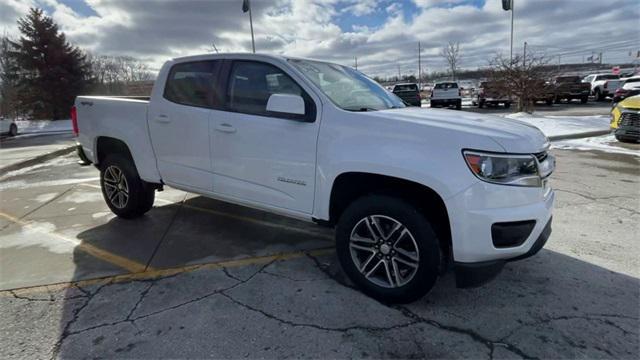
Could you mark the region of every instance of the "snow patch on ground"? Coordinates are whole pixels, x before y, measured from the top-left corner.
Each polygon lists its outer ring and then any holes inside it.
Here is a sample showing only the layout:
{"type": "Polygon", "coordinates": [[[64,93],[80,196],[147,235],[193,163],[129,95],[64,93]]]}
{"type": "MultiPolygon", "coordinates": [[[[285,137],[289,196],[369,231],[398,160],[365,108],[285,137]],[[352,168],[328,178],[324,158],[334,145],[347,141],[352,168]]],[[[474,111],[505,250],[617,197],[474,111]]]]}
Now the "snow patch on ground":
{"type": "Polygon", "coordinates": [[[72,125],[71,120],[58,120],[54,121],[50,120],[16,120],[15,122],[18,128],[18,133],[21,134],[39,133],[54,132],[59,132],[72,131],[72,125]]]}
{"type": "Polygon", "coordinates": [[[26,167],[16,170],[8,172],[0,177],[0,180],[6,179],[12,177],[32,172],[35,170],[45,167],[55,166],[59,166],[71,164],[77,162],[77,160],[73,158],[67,157],[59,157],[45,162],[26,167]]]}
{"type": "Polygon", "coordinates": [[[0,183],[0,190],[14,189],[24,189],[38,187],[43,187],[63,185],[68,185],[96,181],[100,179],[99,177],[91,177],[89,178],[67,179],[36,182],[32,183],[22,180],[11,181],[0,183]]]}
{"type": "Polygon", "coordinates": [[[59,254],[71,253],[80,242],[72,239],[51,235],[57,229],[54,224],[46,222],[32,222],[21,227],[20,234],[11,234],[0,236],[0,248],[23,248],[33,246],[39,246],[47,249],[48,251],[59,254]]]}
{"type": "Polygon", "coordinates": [[[506,115],[504,117],[524,122],[537,127],[548,137],[562,136],[599,131],[608,131],[610,127],[610,116],[606,115],[584,116],[544,116],[534,113],[532,114],[522,112],[506,115]]]}
{"type": "Polygon", "coordinates": [[[640,157],[640,149],[630,149],[617,146],[615,145],[620,143],[615,138],[613,134],[604,136],[579,139],[558,141],[552,143],[552,148],[571,150],[584,150],[582,151],[597,150],[612,153],[626,154],[640,157]]]}
{"type": "Polygon", "coordinates": [[[80,192],[76,191],[70,195],[63,198],[60,202],[65,203],[72,203],[76,204],[87,203],[92,202],[103,201],[103,197],[101,192],[80,192]]]}
{"type": "Polygon", "coordinates": [[[38,195],[34,200],[40,203],[45,203],[52,200],[53,199],[57,196],[58,196],[58,193],[54,193],[47,193],[38,195]]]}

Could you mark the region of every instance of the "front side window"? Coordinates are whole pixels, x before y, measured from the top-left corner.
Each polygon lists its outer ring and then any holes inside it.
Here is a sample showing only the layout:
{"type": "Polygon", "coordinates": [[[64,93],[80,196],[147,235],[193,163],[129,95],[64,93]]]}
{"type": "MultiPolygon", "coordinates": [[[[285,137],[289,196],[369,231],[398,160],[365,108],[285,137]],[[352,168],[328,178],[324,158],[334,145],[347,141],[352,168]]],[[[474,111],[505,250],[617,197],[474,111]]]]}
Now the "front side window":
{"type": "Polygon", "coordinates": [[[403,101],[395,95],[386,90],[376,82],[359,72],[348,67],[335,64],[314,61],[294,59],[288,60],[292,64],[337,106],[345,110],[352,111],[371,111],[405,107],[403,101]]]}
{"type": "Polygon", "coordinates": [[[281,70],[274,66],[266,63],[243,61],[236,61],[232,68],[229,80],[227,92],[227,105],[230,110],[245,113],[261,115],[267,115],[266,107],[270,96],[273,94],[288,94],[301,96],[305,97],[303,91],[297,83],[281,70]]]}
{"type": "Polygon", "coordinates": [[[215,75],[220,61],[199,61],[197,62],[183,63],[174,65],[169,73],[164,93],[164,97],[168,100],[182,105],[211,108],[218,103],[219,96],[215,90],[215,75]]]}

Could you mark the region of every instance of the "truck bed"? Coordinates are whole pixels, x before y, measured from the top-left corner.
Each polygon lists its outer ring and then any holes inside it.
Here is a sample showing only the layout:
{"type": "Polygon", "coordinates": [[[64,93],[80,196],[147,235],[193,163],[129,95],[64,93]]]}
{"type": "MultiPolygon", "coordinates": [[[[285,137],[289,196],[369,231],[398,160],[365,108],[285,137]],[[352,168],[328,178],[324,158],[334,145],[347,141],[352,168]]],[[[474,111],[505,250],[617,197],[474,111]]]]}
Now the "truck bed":
{"type": "Polygon", "coordinates": [[[134,162],[139,172],[140,177],[150,182],[159,181],[160,177],[155,166],[155,159],[148,130],[147,117],[149,97],[141,96],[128,97],[124,96],[78,96],[75,101],[78,123],[78,141],[89,160],[97,165],[101,160],[96,153],[97,142],[107,138],[116,139],[124,142],[134,156],[134,162]]]}

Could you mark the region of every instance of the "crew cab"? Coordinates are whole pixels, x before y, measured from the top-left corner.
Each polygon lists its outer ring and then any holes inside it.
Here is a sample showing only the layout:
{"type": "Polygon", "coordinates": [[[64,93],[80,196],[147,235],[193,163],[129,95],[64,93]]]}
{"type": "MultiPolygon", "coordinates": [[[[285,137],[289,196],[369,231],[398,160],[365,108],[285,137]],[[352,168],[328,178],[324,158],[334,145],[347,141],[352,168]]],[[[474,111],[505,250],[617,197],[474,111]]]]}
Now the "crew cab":
{"type": "Polygon", "coordinates": [[[410,107],[369,78],[349,67],[318,61],[257,54],[213,54],[168,60],[161,69],[149,99],[94,96],[78,96],[71,114],[78,142],[84,154],[99,169],[102,192],[108,207],[121,218],[138,218],[152,208],[156,190],[166,186],[335,228],[337,255],[346,274],[368,295],[389,302],[411,302],[427,293],[444,270],[453,267],[459,287],[476,286],[494,277],[507,262],[531,256],[541,249],[550,235],[554,194],[547,179],[556,166],[546,136],[535,127],[513,120],[476,114],[410,107]]]}
{"type": "Polygon", "coordinates": [[[613,95],[620,85],[619,75],[609,74],[592,74],[583,78],[582,82],[589,83],[591,87],[591,94],[595,97],[596,101],[603,101],[608,96],[613,96],[613,95]]]}
{"type": "Polygon", "coordinates": [[[413,83],[405,83],[401,84],[397,84],[393,86],[392,92],[401,99],[408,104],[414,106],[421,106],[421,98],[419,89],[417,84],[413,83]]]}
{"type": "Polygon", "coordinates": [[[562,100],[566,100],[569,102],[574,99],[579,99],[583,104],[588,102],[591,89],[591,85],[587,83],[583,83],[580,76],[558,76],[551,81],[551,86],[553,93],[554,101],[559,104],[562,100]]]}
{"type": "Polygon", "coordinates": [[[458,83],[454,82],[441,82],[435,84],[432,90],[430,100],[430,106],[433,108],[445,106],[446,107],[450,106],[454,106],[457,110],[461,109],[462,100],[460,90],[458,83]]]}

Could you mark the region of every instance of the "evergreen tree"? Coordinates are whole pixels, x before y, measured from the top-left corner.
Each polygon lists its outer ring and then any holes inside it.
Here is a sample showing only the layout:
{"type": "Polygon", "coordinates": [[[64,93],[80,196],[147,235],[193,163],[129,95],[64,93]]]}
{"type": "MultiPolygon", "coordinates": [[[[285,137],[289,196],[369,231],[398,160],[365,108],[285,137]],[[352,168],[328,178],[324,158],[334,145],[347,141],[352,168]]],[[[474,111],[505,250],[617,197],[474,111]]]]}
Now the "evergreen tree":
{"type": "Polygon", "coordinates": [[[84,54],[76,47],[69,44],[66,40],[64,33],[59,32],[58,27],[51,18],[43,14],[43,10],[32,7],[26,16],[18,20],[18,25],[21,35],[19,40],[11,43],[13,49],[11,53],[19,69],[19,73],[17,85],[17,96],[20,109],[24,111],[32,111],[35,118],[46,118],[55,119],[66,118],[73,103],[74,98],[82,91],[88,76],[88,66],[84,54]]]}
{"type": "Polygon", "coordinates": [[[18,75],[18,68],[14,58],[10,55],[13,48],[8,37],[5,35],[0,40],[0,115],[9,116],[16,116],[17,102],[16,95],[18,75]]]}

